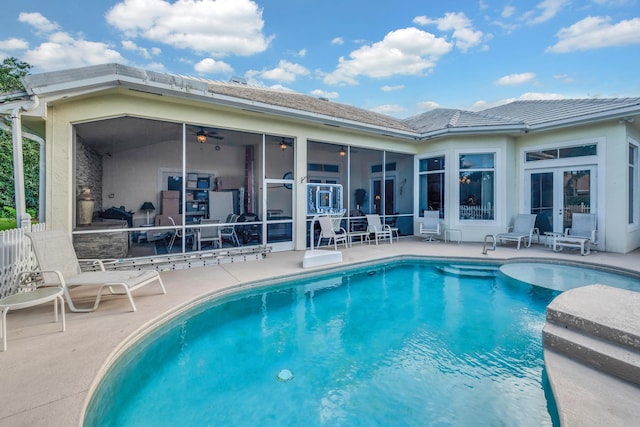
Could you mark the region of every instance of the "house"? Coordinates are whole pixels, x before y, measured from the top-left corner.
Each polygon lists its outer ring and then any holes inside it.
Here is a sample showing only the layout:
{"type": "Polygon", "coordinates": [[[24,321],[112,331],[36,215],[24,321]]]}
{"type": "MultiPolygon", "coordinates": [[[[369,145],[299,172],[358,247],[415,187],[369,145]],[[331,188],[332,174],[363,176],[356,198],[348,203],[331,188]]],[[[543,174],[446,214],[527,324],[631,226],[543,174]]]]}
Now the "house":
{"type": "Polygon", "coordinates": [[[640,98],[519,101],[477,112],[440,108],[404,120],[297,93],[249,86],[241,82],[220,82],[143,70],[114,63],[25,76],[23,93],[7,94],[0,103],[0,113],[12,121],[14,134],[41,137],[44,157],[43,180],[44,207],[41,217],[52,228],[66,230],[79,240],[86,235],[101,248],[120,234],[121,242],[107,250],[126,257],[131,243],[161,241],[173,230],[169,217],[183,233],[183,250],[193,250],[187,234],[204,218],[220,218],[237,236],[224,244],[269,245],[275,250],[303,250],[309,246],[309,229],[315,213],[346,209],[345,228],[356,230],[366,213],[378,213],[397,226],[401,235],[414,235],[414,222],[427,210],[438,210],[445,228],[460,230],[465,241],[481,241],[485,235],[504,231],[517,213],[537,213],[540,232],[564,230],[575,212],[598,213],[599,250],[626,253],[640,247],[640,98]],[[90,224],[81,221],[82,190],[91,191],[90,224]]]}

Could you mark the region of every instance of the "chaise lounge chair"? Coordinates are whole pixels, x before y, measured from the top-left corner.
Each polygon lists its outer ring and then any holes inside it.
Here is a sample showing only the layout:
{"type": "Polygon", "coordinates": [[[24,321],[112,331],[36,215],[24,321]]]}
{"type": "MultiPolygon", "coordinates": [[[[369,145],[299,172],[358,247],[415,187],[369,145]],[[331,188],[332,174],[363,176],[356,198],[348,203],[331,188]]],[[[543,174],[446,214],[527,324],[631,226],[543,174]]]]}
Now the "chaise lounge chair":
{"type": "Polygon", "coordinates": [[[508,232],[496,234],[495,240],[503,243],[506,241],[513,241],[517,242],[517,249],[520,250],[521,243],[525,243],[526,247],[530,247],[533,235],[536,234],[539,242],[539,233],[535,225],[537,214],[518,214],[515,219],[514,225],[506,231],[508,232]]]}
{"type": "Polygon", "coordinates": [[[584,213],[572,213],[572,227],[566,228],[563,236],[555,236],[553,240],[553,251],[561,251],[564,247],[579,248],[582,255],[586,255],[590,254],[591,246],[597,244],[597,215],[584,213]]]}
{"type": "Polygon", "coordinates": [[[103,262],[99,260],[89,260],[98,271],[82,271],[73,246],[67,234],[62,231],[41,231],[41,232],[26,233],[32,243],[39,270],[25,272],[18,276],[19,281],[26,275],[39,274],[44,286],[58,286],[63,288],[65,297],[70,310],[74,312],[87,312],[94,311],[98,306],[105,287],[113,294],[126,295],[134,312],[136,309],[131,292],[157,281],[163,294],[167,294],[159,273],[154,270],[116,271],[106,271],[103,262]],[[84,308],[76,307],[70,295],[70,288],[78,286],[89,286],[98,288],[98,293],[92,308],[84,308]]]}

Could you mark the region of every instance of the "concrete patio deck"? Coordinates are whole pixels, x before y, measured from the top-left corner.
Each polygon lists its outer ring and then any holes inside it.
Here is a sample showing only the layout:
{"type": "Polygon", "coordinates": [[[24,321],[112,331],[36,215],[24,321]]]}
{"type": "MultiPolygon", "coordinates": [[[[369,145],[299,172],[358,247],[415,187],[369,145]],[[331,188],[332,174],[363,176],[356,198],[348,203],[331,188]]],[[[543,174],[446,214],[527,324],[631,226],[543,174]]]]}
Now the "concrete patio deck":
{"type": "MultiPolygon", "coordinates": [[[[158,294],[155,286],[146,287],[134,294],[138,310],[132,313],[125,297],[106,296],[94,313],[67,313],[67,332],[60,332],[60,325],[53,323],[53,310],[49,305],[10,313],[8,317],[8,350],[0,353],[0,426],[81,426],[83,407],[93,384],[105,365],[131,338],[165,316],[212,292],[235,287],[250,282],[336,267],[400,255],[415,255],[486,260],[535,259],[563,260],[621,268],[640,272],[640,250],[626,255],[595,252],[585,257],[574,251],[553,252],[541,244],[517,250],[512,246],[498,246],[497,250],[482,256],[482,243],[462,244],[424,241],[414,238],[404,238],[391,244],[357,245],[343,251],[343,263],[302,270],[303,251],[272,253],[263,260],[192,269],[162,272],[168,295],[158,294]]],[[[581,420],[591,420],[598,426],[608,415],[613,425],[636,425],[640,417],[640,389],[567,360],[554,354],[552,362],[567,368],[557,382],[572,391],[570,395],[558,397],[559,406],[570,417],[572,413],[580,414],[581,420]]],[[[81,303],[83,299],[90,301],[90,295],[74,293],[81,303]]]]}

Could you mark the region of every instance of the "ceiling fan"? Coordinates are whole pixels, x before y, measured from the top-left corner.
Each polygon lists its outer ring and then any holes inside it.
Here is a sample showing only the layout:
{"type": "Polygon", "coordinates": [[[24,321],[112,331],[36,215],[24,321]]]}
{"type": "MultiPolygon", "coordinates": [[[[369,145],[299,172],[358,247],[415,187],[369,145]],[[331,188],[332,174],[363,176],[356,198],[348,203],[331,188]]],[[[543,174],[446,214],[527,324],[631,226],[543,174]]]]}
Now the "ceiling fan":
{"type": "Polygon", "coordinates": [[[216,139],[216,140],[220,140],[224,139],[224,137],[218,134],[216,131],[212,130],[206,130],[202,127],[199,127],[199,130],[195,133],[196,137],[196,140],[201,143],[205,143],[208,137],[209,138],[216,139]]]}

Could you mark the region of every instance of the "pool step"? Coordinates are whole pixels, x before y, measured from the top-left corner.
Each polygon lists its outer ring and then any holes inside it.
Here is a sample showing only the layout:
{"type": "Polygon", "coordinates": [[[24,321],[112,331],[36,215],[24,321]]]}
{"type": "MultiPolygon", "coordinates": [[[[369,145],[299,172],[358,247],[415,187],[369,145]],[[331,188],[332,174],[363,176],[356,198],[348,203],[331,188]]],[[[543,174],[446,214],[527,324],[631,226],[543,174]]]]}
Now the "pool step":
{"type": "Polygon", "coordinates": [[[494,277],[498,271],[498,267],[492,266],[470,265],[460,264],[462,265],[450,264],[452,265],[439,266],[438,270],[445,274],[461,277],[494,277]]]}
{"type": "Polygon", "coordinates": [[[543,329],[543,343],[545,350],[551,350],[598,370],[636,384],[640,385],[640,326],[638,320],[637,308],[640,304],[640,293],[599,285],[592,285],[567,291],[556,298],[547,308],[547,322],[543,329]]]}

